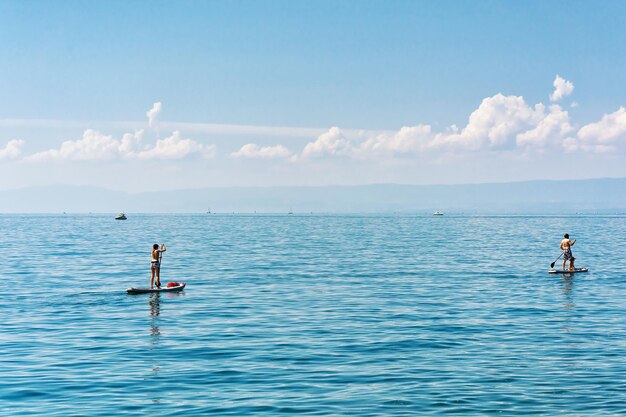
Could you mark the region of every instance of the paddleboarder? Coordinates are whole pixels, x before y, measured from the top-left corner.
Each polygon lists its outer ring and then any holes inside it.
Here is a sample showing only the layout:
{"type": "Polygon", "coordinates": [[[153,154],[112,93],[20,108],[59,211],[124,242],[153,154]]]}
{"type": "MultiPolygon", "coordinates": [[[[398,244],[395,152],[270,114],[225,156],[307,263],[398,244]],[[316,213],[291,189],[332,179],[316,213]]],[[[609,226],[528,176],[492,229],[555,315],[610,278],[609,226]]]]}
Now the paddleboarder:
{"type": "Polygon", "coordinates": [[[569,238],[569,234],[566,233],[563,240],[561,241],[560,246],[561,250],[563,251],[563,255],[562,270],[565,270],[565,266],[567,261],[569,261],[569,270],[573,270],[575,269],[574,265],[575,257],[573,257],[571,250],[571,246],[575,245],[576,240],[575,238],[572,242],[569,238]]]}
{"type": "Polygon", "coordinates": [[[151,272],[150,289],[153,289],[155,284],[154,280],[156,275],[156,287],[160,288],[161,284],[160,279],[160,273],[161,253],[167,251],[165,244],[161,244],[160,249],[158,244],[154,244],[152,249],[151,266],[151,272]]]}

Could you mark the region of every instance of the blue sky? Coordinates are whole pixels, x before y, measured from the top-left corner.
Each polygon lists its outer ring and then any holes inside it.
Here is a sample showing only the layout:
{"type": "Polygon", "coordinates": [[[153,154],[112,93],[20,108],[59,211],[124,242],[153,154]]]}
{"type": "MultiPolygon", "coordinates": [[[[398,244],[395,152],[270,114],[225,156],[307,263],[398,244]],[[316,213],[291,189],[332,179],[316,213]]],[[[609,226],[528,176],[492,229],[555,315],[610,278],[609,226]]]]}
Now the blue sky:
{"type": "Polygon", "coordinates": [[[297,185],[390,182],[421,184],[625,176],[626,115],[619,111],[626,103],[625,67],[626,2],[392,1],[140,2],[4,1],[0,3],[0,178],[0,188],[53,184],[86,184],[129,190],[194,187],[213,185],[297,185]],[[146,113],[155,108],[151,127],[146,113]]]}

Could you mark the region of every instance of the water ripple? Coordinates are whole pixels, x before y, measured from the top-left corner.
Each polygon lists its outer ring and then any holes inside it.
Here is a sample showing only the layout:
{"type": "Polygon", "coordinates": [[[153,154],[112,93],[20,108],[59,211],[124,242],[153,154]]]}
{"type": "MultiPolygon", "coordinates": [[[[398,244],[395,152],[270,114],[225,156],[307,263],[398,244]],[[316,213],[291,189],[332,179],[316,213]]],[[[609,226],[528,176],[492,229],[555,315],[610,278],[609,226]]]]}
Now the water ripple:
{"type": "Polygon", "coordinates": [[[99,215],[2,215],[0,241],[3,262],[0,277],[13,288],[0,301],[0,416],[96,416],[313,415],[405,416],[424,415],[626,415],[626,387],[623,382],[626,341],[624,253],[626,218],[579,216],[369,216],[133,215],[124,223],[99,215]],[[155,241],[169,244],[163,260],[163,280],[188,281],[188,288],[181,294],[127,296],[125,287],[148,284],[150,247],[155,241]],[[591,272],[572,277],[546,275],[546,268],[558,254],[559,237],[566,230],[577,237],[576,256],[591,272]]]}

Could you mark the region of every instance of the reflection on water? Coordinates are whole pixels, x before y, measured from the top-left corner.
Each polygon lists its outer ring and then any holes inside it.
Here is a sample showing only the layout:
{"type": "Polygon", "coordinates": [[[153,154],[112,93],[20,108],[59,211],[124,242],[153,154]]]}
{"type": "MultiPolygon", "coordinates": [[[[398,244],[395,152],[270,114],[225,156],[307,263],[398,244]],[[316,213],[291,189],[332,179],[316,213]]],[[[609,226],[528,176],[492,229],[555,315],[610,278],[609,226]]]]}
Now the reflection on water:
{"type": "Polygon", "coordinates": [[[562,274],[562,282],[563,286],[562,288],[562,292],[564,296],[564,306],[566,310],[573,310],[575,306],[573,298],[572,291],[574,283],[574,274],[562,274]]]}
{"type": "MultiPolygon", "coordinates": [[[[152,338],[151,344],[155,344],[159,342],[159,338],[161,334],[159,323],[161,311],[161,298],[163,295],[160,293],[149,293],[148,296],[148,304],[150,308],[149,312],[150,318],[150,334],[152,338]]],[[[184,292],[180,292],[178,293],[167,293],[164,295],[167,298],[181,297],[184,296],[184,292]]]]}
{"type": "MultiPolygon", "coordinates": [[[[161,293],[149,293],[148,303],[150,308],[150,333],[151,339],[150,344],[152,345],[151,350],[156,348],[159,343],[161,334],[159,325],[160,307],[160,301],[161,293]]],[[[157,378],[160,368],[158,365],[154,364],[151,369],[153,378],[157,378]]],[[[157,399],[153,399],[152,402],[157,403],[160,401],[157,399]]]]}
{"type": "Polygon", "coordinates": [[[149,299],[148,303],[150,307],[150,311],[151,321],[150,320],[151,335],[153,338],[152,343],[156,344],[160,335],[159,323],[160,307],[160,301],[161,293],[149,293],[149,299]]]}
{"type": "Polygon", "coordinates": [[[562,273],[562,293],[564,298],[563,303],[563,307],[566,314],[563,325],[565,333],[570,334],[572,333],[571,325],[575,320],[574,316],[575,306],[573,295],[574,281],[574,274],[570,273],[562,273]]]}

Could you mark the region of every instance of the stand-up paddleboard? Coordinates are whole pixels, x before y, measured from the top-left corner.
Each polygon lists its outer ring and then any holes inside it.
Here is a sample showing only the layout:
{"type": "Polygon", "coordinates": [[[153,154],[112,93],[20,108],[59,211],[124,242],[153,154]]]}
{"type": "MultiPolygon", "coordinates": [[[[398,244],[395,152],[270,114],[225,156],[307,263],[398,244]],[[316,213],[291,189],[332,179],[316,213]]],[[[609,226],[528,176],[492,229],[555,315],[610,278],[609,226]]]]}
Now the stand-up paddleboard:
{"type": "Polygon", "coordinates": [[[588,272],[590,270],[587,268],[582,267],[584,268],[576,268],[573,270],[568,270],[570,269],[563,270],[551,269],[547,272],[550,274],[567,274],[584,272],[588,272]]]}
{"type": "Polygon", "coordinates": [[[166,287],[156,288],[150,289],[149,287],[139,288],[129,288],[125,291],[129,294],[157,293],[170,292],[180,292],[185,288],[186,284],[185,282],[181,282],[178,286],[166,287]]]}

